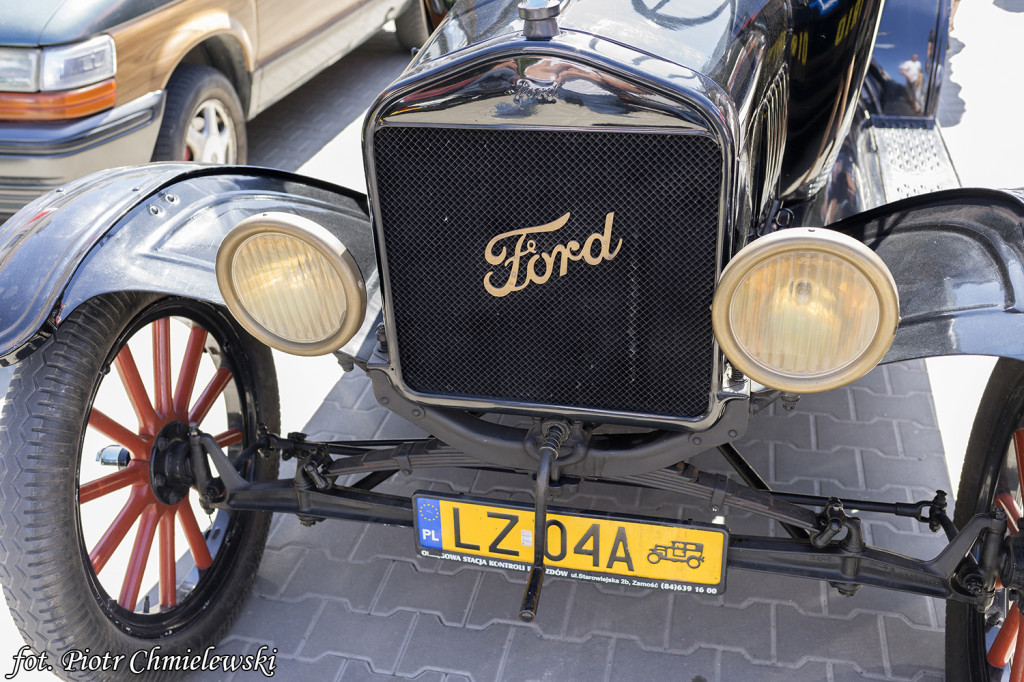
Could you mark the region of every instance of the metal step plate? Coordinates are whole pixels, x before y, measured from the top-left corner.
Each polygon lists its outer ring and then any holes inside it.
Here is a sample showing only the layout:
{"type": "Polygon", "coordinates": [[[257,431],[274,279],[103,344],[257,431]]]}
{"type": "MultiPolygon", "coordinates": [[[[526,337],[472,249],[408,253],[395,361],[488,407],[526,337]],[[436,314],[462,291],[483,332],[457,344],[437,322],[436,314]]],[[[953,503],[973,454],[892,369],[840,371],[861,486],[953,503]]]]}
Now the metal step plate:
{"type": "Polygon", "coordinates": [[[876,150],[884,195],[886,203],[905,198],[939,190],[960,187],[960,183],[938,127],[933,120],[897,117],[873,116],[869,130],[876,150]]]}

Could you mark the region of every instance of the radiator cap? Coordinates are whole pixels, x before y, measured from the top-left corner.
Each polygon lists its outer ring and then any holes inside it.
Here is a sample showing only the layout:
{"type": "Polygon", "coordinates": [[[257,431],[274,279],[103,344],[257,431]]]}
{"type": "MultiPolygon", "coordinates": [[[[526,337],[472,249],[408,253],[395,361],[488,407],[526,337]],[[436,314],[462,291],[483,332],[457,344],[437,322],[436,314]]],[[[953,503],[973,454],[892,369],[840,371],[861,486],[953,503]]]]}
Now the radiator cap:
{"type": "Polygon", "coordinates": [[[521,0],[518,6],[519,16],[525,21],[523,33],[524,37],[530,40],[549,40],[559,34],[557,20],[560,10],[560,0],[521,0]]]}

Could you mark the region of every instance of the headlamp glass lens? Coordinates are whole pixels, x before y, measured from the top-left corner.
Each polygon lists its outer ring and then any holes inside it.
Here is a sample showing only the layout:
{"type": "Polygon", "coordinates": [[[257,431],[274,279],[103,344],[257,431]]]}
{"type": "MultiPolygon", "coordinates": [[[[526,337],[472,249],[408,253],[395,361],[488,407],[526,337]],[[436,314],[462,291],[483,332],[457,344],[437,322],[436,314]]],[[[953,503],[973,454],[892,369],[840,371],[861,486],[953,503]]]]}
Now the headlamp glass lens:
{"type": "Polygon", "coordinates": [[[868,279],[849,262],[828,253],[798,249],[768,259],[751,269],[737,286],[729,311],[729,321],[737,342],[750,359],[773,372],[796,377],[812,377],[840,370],[861,358],[876,337],[880,318],[880,305],[877,294],[868,279]]]}
{"type": "Polygon", "coordinates": [[[286,340],[297,343],[314,343],[325,340],[337,332],[342,325],[346,314],[346,297],[342,281],[326,257],[309,243],[287,234],[269,232],[252,235],[239,245],[231,262],[231,277],[240,303],[257,322],[271,332],[286,340]]]}
{"type": "Polygon", "coordinates": [[[55,91],[75,89],[96,83],[115,76],[116,70],[116,59],[114,42],[109,36],[103,35],[84,42],[70,45],[43,48],[39,84],[41,91],[55,91]]]}

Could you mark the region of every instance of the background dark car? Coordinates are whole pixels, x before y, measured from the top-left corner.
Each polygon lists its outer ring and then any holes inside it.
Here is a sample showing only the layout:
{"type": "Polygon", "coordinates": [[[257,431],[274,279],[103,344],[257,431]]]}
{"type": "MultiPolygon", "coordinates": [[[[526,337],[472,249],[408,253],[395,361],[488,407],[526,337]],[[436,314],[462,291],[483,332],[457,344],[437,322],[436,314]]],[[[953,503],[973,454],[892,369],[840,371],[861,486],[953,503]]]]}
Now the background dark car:
{"type": "Polygon", "coordinates": [[[190,160],[219,163],[245,163],[247,148],[244,123],[357,46],[389,20],[395,19],[399,42],[407,49],[427,38],[427,17],[419,0],[83,0],[41,0],[29,3],[1,0],[0,5],[0,218],[6,217],[34,197],[69,180],[102,168],[159,160],[190,160]]]}

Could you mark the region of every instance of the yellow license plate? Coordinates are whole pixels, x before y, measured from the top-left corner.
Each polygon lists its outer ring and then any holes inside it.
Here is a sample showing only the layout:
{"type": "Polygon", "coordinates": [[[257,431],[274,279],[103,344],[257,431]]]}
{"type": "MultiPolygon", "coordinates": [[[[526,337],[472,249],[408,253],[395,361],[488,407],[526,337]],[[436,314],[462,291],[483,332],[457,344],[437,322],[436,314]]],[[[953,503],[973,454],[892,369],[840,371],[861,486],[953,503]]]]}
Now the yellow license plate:
{"type": "MultiPolygon", "coordinates": [[[[723,527],[692,523],[672,523],[646,518],[554,509],[549,509],[547,517],[547,537],[545,560],[546,574],[602,582],[718,595],[724,591],[728,531],[723,527]]],[[[418,492],[414,497],[417,542],[423,555],[512,570],[528,570],[534,559],[534,510],[526,505],[418,492]]]]}

